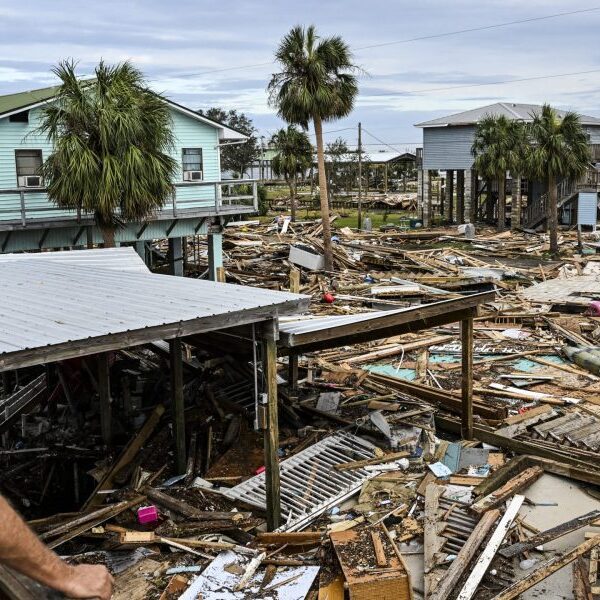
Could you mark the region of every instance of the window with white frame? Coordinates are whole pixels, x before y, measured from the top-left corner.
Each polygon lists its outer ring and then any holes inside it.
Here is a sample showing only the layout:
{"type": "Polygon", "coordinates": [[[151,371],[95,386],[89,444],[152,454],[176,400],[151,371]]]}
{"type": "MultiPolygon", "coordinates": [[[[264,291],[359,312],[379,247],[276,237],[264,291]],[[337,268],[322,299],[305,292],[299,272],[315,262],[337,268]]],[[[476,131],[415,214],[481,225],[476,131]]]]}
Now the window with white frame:
{"type": "Polygon", "coordinates": [[[182,148],[182,155],[183,179],[185,181],[199,181],[203,179],[203,165],[202,148],[182,148]]]}
{"type": "Polygon", "coordinates": [[[19,186],[32,187],[39,187],[43,185],[40,171],[42,166],[43,159],[42,154],[42,150],[36,149],[28,149],[24,150],[15,150],[15,157],[17,180],[19,186]]]}

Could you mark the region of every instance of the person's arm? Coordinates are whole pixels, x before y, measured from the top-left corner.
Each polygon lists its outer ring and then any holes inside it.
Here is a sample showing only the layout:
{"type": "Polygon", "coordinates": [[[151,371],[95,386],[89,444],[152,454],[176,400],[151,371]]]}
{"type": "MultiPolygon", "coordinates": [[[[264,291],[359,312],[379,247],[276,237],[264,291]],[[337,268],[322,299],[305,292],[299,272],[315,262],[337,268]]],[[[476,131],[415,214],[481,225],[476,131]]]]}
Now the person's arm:
{"type": "Polygon", "coordinates": [[[110,600],[112,593],[113,579],[107,569],[100,565],[82,565],[74,566],[67,564],[41,542],[22,519],[4,498],[0,496],[0,562],[33,579],[72,598],[98,598],[102,600],[110,600]]]}

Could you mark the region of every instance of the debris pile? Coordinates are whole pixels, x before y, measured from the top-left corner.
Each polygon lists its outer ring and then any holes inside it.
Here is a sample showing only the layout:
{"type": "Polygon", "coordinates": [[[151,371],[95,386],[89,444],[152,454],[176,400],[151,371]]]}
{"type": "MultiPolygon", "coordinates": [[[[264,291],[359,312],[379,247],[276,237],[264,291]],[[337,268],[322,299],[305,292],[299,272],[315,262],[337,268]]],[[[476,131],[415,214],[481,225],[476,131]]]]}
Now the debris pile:
{"type": "MultiPolygon", "coordinates": [[[[290,260],[290,244],[319,256],[319,222],[237,226],[227,235],[225,268],[228,281],[313,295],[312,315],[299,322],[385,311],[418,306],[488,290],[497,292],[473,321],[473,439],[461,439],[461,334],[459,324],[430,325],[428,330],[330,348],[310,349],[296,357],[280,351],[278,380],[281,523],[277,531],[266,531],[267,491],[260,404],[263,374],[259,356],[245,350],[242,342],[210,335],[184,339],[184,392],[187,438],[185,473],[177,473],[169,391],[169,345],[160,343],[113,353],[110,368],[114,439],[107,447],[100,427],[93,356],[4,375],[0,405],[2,491],[26,517],[43,540],[71,561],[105,563],[117,578],[115,598],[233,598],[301,599],[345,598],[511,599],[540,584],[548,598],[589,598],[600,591],[597,579],[600,542],[600,366],[600,326],[589,303],[600,299],[600,282],[577,297],[568,282],[595,274],[596,255],[576,255],[577,240],[564,234],[564,257],[548,260],[544,236],[536,234],[480,234],[470,241],[449,231],[362,232],[340,229],[335,250],[336,273],[324,273],[290,260]]],[[[187,263],[197,275],[204,271],[202,252],[192,249],[187,263]]]]}

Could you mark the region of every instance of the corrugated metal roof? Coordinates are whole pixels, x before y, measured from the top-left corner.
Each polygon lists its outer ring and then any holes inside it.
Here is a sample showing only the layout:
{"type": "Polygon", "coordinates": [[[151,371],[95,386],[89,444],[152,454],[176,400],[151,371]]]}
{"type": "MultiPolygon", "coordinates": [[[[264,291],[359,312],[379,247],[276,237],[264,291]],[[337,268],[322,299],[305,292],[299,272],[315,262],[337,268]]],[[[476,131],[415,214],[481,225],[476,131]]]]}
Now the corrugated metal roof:
{"type": "MultiPolygon", "coordinates": [[[[501,102],[453,114],[428,121],[416,124],[415,127],[435,127],[465,125],[472,125],[477,123],[483,118],[487,116],[498,116],[503,115],[510,119],[515,119],[530,122],[532,119],[532,114],[537,115],[542,109],[541,105],[518,103],[509,103],[501,102]]],[[[585,125],[600,125],[600,118],[586,115],[580,115],[581,123],[585,125]]],[[[567,111],[557,110],[558,116],[563,116],[567,111]]]]}
{"type": "Polygon", "coordinates": [[[67,264],[78,266],[84,266],[88,268],[97,268],[122,271],[149,273],[149,269],[133,247],[117,247],[119,248],[96,249],[69,251],[52,251],[36,253],[26,253],[0,254],[0,265],[4,262],[19,261],[50,261],[54,263],[67,264]]]}
{"type": "MultiPolygon", "coordinates": [[[[134,259],[120,250],[97,250],[106,255],[106,265],[93,264],[100,258],[87,250],[55,253],[55,258],[45,254],[27,254],[0,259],[0,270],[3,292],[0,307],[0,371],[16,357],[6,355],[27,350],[47,348],[58,345],[69,352],[69,343],[86,341],[86,348],[78,354],[94,353],[94,338],[102,338],[108,350],[112,341],[105,336],[143,331],[150,336],[162,326],[171,326],[164,338],[172,338],[186,331],[185,324],[200,331],[207,331],[299,312],[308,307],[309,299],[305,296],[256,288],[174,276],[154,274],[146,270],[133,269],[134,259]],[[112,262],[113,268],[106,266],[112,262]]],[[[118,347],[148,342],[137,335],[120,335],[118,347]]],[[[162,332],[155,339],[163,338],[162,332]]]]}

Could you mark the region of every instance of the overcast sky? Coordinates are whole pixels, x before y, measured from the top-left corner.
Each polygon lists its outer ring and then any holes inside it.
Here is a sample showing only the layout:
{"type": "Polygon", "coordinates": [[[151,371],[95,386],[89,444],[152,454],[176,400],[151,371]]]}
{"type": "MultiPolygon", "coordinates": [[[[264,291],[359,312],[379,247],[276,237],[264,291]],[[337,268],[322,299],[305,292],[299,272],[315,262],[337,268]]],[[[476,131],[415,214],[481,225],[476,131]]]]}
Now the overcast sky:
{"type": "MultiPolygon", "coordinates": [[[[600,117],[600,10],[447,36],[367,48],[363,47],[596,7],[591,0],[572,1],[536,0],[426,0],[406,2],[402,0],[304,0],[300,2],[265,0],[241,1],[171,0],[104,0],[100,2],[85,0],[0,0],[0,95],[55,84],[50,68],[64,58],[78,59],[82,75],[89,74],[100,58],[110,62],[131,60],[147,74],[153,88],[194,109],[218,106],[237,109],[252,117],[261,134],[268,137],[281,124],[267,102],[265,88],[276,66],[271,63],[274,50],[283,34],[294,24],[315,24],[322,35],[340,34],[354,49],[355,63],[368,73],[360,77],[360,95],[351,117],[325,125],[328,140],[340,136],[355,143],[357,121],[362,121],[367,145],[383,142],[403,152],[421,141],[421,131],[413,127],[416,122],[499,101],[550,103],[600,117]],[[488,85],[479,84],[592,70],[597,72],[557,78],[488,85]]],[[[390,148],[372,145],[370,150],[390,148]]]]}

